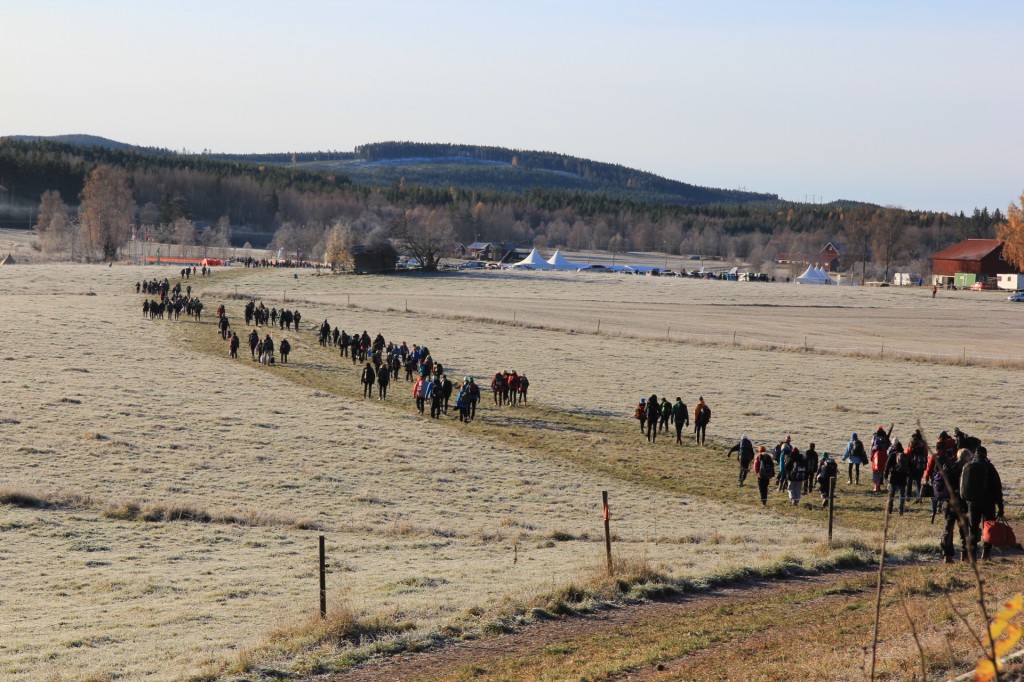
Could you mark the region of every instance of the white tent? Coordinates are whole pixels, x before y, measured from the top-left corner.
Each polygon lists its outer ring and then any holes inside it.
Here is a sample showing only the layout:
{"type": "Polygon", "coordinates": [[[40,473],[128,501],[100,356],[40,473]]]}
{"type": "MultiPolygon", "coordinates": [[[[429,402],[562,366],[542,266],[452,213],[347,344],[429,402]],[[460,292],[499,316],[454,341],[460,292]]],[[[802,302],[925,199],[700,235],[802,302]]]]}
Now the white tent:
{"type": "Polygon", "coordinates": [[[823,270],[817,269],[815,265],[809,265],[802,275],[796,277],[796,283],[801,284],[814,284],[819,285],[832,284],[833,282],[823,270]]]}
{"type": "Polygon", "coordinates": [[[570,270],[574,271],[581,267],[579,264],[573,263],[567,260],[562,253],[557,249],[554,254],[546,261],[554,270],[570,270]]]}
{"type": "Polygon", "coordinates": [[[541,257],[535,247],[526,258],[508,267],[515,268],[520,267],[525,268],[529,268],[537,270],[547,270],[552,269],[552,266],[541,257]]]}

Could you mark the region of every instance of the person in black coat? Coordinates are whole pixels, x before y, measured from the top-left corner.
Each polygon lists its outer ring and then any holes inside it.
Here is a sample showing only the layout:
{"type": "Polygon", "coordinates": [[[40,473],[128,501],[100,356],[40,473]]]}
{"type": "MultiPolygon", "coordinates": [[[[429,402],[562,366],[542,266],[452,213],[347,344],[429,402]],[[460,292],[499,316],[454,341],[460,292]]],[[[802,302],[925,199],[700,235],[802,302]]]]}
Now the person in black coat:
{"type": "Polygon", "coordinates": [[[387,396],[387,391],[390,381],[390,367],[385,362],[377,369],[376,374],[378,390],[378,400],[385,400],[387,396]]]}
{"type": "Polygon", "coordinates": [[[807,469],[808,475],[805,480],[804,493],[808,494],[812,492],[814,483],[814,478],[811,474],[817,472],[819,463],[819,455],[816,450],[816,445],[812,442],[807,450],[804,454],[807,462],[807,469]]]}
{"type": "MultiPolygon", "coordinates": [[[[981,535],[982,522],[1004,516],[1004,504],[1001,481],[997,470],[988,458],[985,446],[977,445],[974,459],[964,466],[960,482],[960,496],[965,501],[969,525],[970,552],[977,558],[977,550],[981,535]]],[[[982,543],[982,559],[989,558],[992,546],[988,543],[982,543]]]]}
{"type": "Polygon", "coordinates": [[[363,386],[363,397],[368,398],[372,397],[372,388],[375,382],[376,375],[374,370],[370,363],[366,363],[361,375],[361,382],[363,386]]]}
{"type": "Polygon", "coordinates": [[[282,361],[285,365],[288,361],[288,356],[291,349],[290,344],[287,339],[283,339],[280,344],[280,348],[279,348],[282,361]]]}
{"type": "Polygon", "coordinates": [[[738,443],[731,448],[727,453],[728,456],[735,452],[739,463],[739,486],[743,486],[749,472],[749,468],[755,457],[754,446],[747,435],[743,435],[738,443]]]}
{"type": "Polygon", "coordinates": [[[257,347],[260,341],[259,334],[256,329],[253,329],[248,337],[248,342],[250,347],[252,359],[255,360],[257,359],[257,347]]]}

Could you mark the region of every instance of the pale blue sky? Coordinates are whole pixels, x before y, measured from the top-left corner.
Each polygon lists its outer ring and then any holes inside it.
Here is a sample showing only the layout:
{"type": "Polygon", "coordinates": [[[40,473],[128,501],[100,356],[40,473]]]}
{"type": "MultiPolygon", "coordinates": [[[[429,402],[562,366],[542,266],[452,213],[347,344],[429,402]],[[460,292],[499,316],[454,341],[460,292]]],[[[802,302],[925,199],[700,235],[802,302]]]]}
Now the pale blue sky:
{"type": "Polygon", "coordinates": [[[977,205],[1003,209],[1024,190],[1024,60],[1019,49],[1024,2],[823,2],[685,1],[582,2],[577,0],[304,2],[0,0],[0,134],[91,133],[141,145],[231,152],[349,150],[358,144],[392,139],[493,145],[554,151],[631,166],[699,185],[773,192],[792,200],[847,198],[922,209],[971,211],[977,205]]]}

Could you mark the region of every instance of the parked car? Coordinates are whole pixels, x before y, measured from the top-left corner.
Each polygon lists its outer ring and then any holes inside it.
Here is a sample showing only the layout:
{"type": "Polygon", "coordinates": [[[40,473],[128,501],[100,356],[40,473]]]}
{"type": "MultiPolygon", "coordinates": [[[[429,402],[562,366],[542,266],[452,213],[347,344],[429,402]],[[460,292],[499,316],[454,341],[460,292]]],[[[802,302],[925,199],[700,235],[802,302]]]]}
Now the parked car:
{"type": "Polygon", "coordinates": [[[468,261],[459,265],[458,268],[459,270],[480,269],[487,269],[487,264],[481,261],[468,261]]]}
{"type": "Polygon", "coordinates": [[[592,264],[590,265],[584,266],[577,268],[577,272],[608,272],[609,268],[601,264],[592,264]]]}
{"type": "Polygon", "coordinates": [[[970,286],[970,290],[972,291],[995,290],[995,285],[988,282],[977,282],[970,286]]]}
{"type": "Polygon", "coordinates": [[[1012,293],[1008,296],[1007,300],[1011,302],[1024,302],[1024,291],[1020,291],[1012,293]]]}

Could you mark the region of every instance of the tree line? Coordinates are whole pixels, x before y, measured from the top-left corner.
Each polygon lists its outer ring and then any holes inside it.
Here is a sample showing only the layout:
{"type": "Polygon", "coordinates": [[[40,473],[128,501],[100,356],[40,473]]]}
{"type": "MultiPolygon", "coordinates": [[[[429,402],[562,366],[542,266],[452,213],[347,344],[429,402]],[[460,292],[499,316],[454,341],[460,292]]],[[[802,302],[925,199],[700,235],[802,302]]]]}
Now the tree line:
{"type": "MultiPolygon", "coordinates": [[[[130,217],[113,234],[127,239],[132,225],[170,241],[187,239],[191,222],[197,240],[220,243],[233,237],[276,247],[312,260],[323,260],[330,232],[340,226],[368,244],[378,243],[382,234],[403,234],[407,243],[412,232],[429,228],[455,243],[506,241],[525,247],[663,252],[667,254],[719,256],[746,260],[756,268],[770,263],[778,253],[815,255],[828,241],[839,245],[847,266],[856,261],[874,267],[923,262],[932,252],[966,237],[992,237],[1005,218],[999,210],[976,209],[972,215],[907,210],[846,201],[820,205],[777,201],[692,205],[625,199],[594,192],[534,189],[519,193],[397,183],[387,187],[362,186],[337,175],[211,158],[205,155],[148,155],[132,150],[103,150],[43,141],[11,142],[0,142],[0,183],[38,201],[44,192],[57,191],[69,216],[100,216],[82,209],[88,177],[99,167],[119,169],[131,198],[130,217]]],[[[109,258],[111,244],[98,234],[85,241],[95,252],[109,258]]],[[[45,232],[52,217],[40,218],[33,222],[45,232]]],[[[42,203],[32,209],[43,215],[42,203]]]]}

